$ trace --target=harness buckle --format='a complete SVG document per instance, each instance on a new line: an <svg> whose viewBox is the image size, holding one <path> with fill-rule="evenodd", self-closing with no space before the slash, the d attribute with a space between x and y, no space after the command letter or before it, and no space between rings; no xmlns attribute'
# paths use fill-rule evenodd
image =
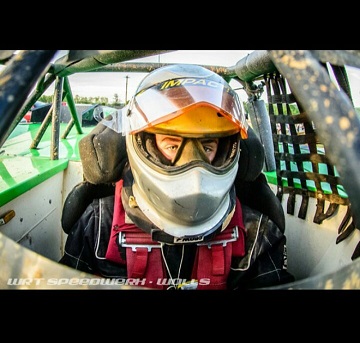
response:
<svg viewBox="0 0 360 343"><path fill-rule="evenodd" d="M161 244L160 243L156 244L157 243L151 244L146 244L132 243L126 242L126 236L125 232L120 231L119 234L119 244L123 247L130 247L134 253L137 249L138 248L147 248L147 249L149 253L152 249L153 248L161 248Z"/></svg>
<svg viewBox="0 0 360 343"><path fill-rule="evenodd" d="M230 233L230 238L220 238L223 236L228 236L228 234L224 233L225 232L219 234L218 237L219 239L206 242L199 243L196 245L200 246L207 245L210 250L211 248L211 246L215 244L221 244L225 247L227 244L227 243L236 241L239 237L238 226L235 226L232 230L231 235Z"/></svg>

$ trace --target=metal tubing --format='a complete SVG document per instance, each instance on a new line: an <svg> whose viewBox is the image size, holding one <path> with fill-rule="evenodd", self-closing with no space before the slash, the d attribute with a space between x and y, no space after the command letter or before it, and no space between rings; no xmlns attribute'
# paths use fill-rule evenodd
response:
<svg viewBox="0 0 360 343"><path fill-rule="evenodd" d="M253 129L259 138L264 148L265 152L265 171L272 171L276 170L276 165L275 161L273 140L272 133L269 116L266 108L264 100L255 100L248 102L248 106L249 114Z"/></svg>
<svg viewBox="0 0 360 343"><path fill-rule="evenodd" d="M81 125L79 121L76 107L71 90L70 84L68 78L64 76L64 90L66 94L66 100L70 110L70 112L72 116L73 122L72 120L69 124L71 123L71 127L75 124L76 129L79 134L82 134L83 132Z"/></svg>
<svg viewBox="0 0 360 343"><path fill-rule="evenodd" d="M50 158L53 160L59 160L59 149L60 127L60 119L62 100L63 88L64 78L58 77L56 81L54 96L54 103L55 105L52 117L52 133L50 153Z"/></svg>
<svg viewBox="0 0 360 343"><path fill-rule="evenodd" d="M49 65L51 60L55 54L57 50L23 50L13 57L5 69L0 73L0 147L2 146L13 130L22 119L21 109L33 87Z"/></svg>

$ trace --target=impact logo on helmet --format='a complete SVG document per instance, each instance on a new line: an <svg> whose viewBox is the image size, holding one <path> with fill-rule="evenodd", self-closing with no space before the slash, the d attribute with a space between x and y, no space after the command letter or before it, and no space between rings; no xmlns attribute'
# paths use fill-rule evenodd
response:
<svg viewBox="0 0 360 343"><path fill-rule="evenodd" d="M175 87L188 85L201 86L205 86L214 88L218 88L220 87L225 88L223 84L219 84L218 82L206 79L192 78L185 78L181 79L176 79L168 80L164 82L157 87L161 90L162 90ZM227 89L228 92L231 89Z"/></svg>

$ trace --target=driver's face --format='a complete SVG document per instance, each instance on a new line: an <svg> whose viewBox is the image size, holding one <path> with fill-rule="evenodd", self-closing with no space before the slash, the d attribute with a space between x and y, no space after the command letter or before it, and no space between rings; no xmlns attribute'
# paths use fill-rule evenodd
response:
<svg viewBox="0 0 360 343"><path fill-rule="evenodd" d="M176 155L177 151L183 140L183 137L174 136L159 134L155 134L156 144L160 152L169 160L173 160ZM209 159L210 163L212 162L216 154L218 146L218 142L219 142L218 138L198 138L197 140L200 142L208 159Z"/></svg>

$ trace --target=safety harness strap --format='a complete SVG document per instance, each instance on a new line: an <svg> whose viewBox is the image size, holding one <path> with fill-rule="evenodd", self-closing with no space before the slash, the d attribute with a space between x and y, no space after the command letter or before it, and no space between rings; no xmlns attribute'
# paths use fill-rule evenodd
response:
<svg viewBox="0 0 360 343"><path fill-rule="evenodd" d="M129 278L147 278L146 282L150 282L147 277L151 276L151 283L157 281L157 278L163 278L164 276L160 250L161 246L159 243L152 240L150 235L136 228L123 232L119 232L119 245L126 248L127 272Z"/></svg>
<svg viewBox="0 0 360 343"><path fill-rule="evenodd" d="M231 244L225 246L219 245L213 245L210 250L207 246L201 246L198 250L197 258L195 262L196 269L194 271L193 278L200 280L204 278L210 278L210 285L203 284L199 281L198 289L226 289L226 282L231 261Z"/></svg>
<svg viewBox="0 0 360 343"><path fill-rule="evenodd" d="M244 230L240 229L236 226L229 225L222 233L216 236L216 241L210 241L207 245L203 244L199 246L197 253L192 276L195 279L199 280L203 278L210 278L210 284L199 282L198 289L213 289L215 290L226 289L227 285L227 280L231 265L232 257L235 256L241 257L245 255L245 235Z"/></svg>
<svg viewBox="0 0 360 343"><path fill-rule="evenodd" d="M135 251L131 249L127 249L126 253L126 257L128 262L128 277L133 278L141 278L144 276L148 262L148 250L145 248L137 248Z"/></svg>
<svg viewBox="0 0 360 343"><path fill-rule="evenodd" d="M147 248L143 247L139 247L135 249L135 250L129 247L126 249L127 269L128 278L138 278L143 280L145 286L153 288L157 288L162 289L163 287L159 281L164 280L164 273L161 256L160 249L154 249L150 252Z"/></svg>

